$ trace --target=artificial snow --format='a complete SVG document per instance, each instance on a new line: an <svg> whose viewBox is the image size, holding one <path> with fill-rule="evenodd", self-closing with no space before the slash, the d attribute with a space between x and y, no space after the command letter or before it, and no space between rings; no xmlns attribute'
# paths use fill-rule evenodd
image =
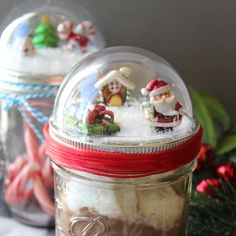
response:
<svg viewBox="0 0 236 236"><path fill-rule="evenodd" d="M151 141L156 141L160 140L161 141L165 139L178 139L187 135L190 130L191 130L193 125L192 120L185 115L182 118L180 125L174 128L173 131L157 132L150 122L147 120L145 120L145 116L144 112L141 108L141 103L136 102L131 106L111 107L107 107L107 109L113 111L115 119L114 122L120 126L120 132L118 132L114 135L110 137L104 137L102 141L111 142L117 141L121 142L144 141L146 142Z"/></svg>
<svg viewBox="0 0 236 236"><path fill-rule="evenodd" d="M106 108L112 111L113 111L115 119L114 122L118 124L120 127L121 131L117 133L117 135L115 136L122 137L134 137L138 138L142 133L143 138L146 138L151 136L156 133L154 131L150 126L149 123L145 121L144 117L144 113L141 109L141 105L137 103L129 107L128 106L112 107L108 107Z"/></svg>
<svg viewBox="0 0 236 236"><path fill-rule="evenodd" d="M87 54L82 54L79 48L74 51L69 51L62 47L60 48L43 48L35 49L35 54L30 56L24 56L20 47L18 50L11 47L6 47L1 49L0 62L0 66L3 68L18 72L33 74L40 74L52 76L53 75L66 75L69 71L81 58L90 53L94 52L98 50L95 46L89 45Z"/></svg>

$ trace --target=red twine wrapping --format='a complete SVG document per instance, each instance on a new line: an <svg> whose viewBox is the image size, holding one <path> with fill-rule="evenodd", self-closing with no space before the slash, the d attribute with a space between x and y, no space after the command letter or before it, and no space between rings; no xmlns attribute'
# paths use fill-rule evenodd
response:
<svg viewBox="0 0 236 236"><path fill-rule="evenodd" d="M49 125L47 124L44 129L44 133L47 147L46 148L46 152L54 163L60 166L67 168L86 172L98 175L119 178L131 178L148 176L149 175L167 172L176 169L189 163L194 160L200 150L201 144L202 128L200 128L197 134L187 141L175 148L161 152L143 154L139 154L117 153L83 149L77 149L73 147L64 145L62 143L55 141L48 133Z"/></svg>

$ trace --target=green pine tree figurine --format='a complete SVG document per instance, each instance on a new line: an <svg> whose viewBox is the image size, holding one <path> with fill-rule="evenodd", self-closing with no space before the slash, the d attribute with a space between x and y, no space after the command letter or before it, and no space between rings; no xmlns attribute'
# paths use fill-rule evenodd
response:
<svg viewBox="0 0 236 236"><path fill-rule="evenodd" d="M59 38L58 40L57 32L54 26L50 24L49 16L44 16L43 18L42 16L41 22L36 28L34 31L34 35L33 40L32 42L35 48L57 47Z"/></svg>

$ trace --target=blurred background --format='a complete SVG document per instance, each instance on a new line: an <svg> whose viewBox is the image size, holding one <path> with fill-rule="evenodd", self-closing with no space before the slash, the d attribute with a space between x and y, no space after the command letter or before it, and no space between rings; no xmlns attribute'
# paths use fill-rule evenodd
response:
<svg viewBox="0 0 236 236"><path fill-rule="evenodd" d="M186 83L197 89L205 90L219 97L230 112L233 118L236 119L235 97L236 83L236 13L235 15L236 3L234 0L174 0L112 0L75 0L84 6L89 11L93 14L101 31L105 35L108 46L119 45L131 45L141 47L156 52L172 64L180 74ZM12 7L23 0L0 0L0 21L2 21Z"/></svg>

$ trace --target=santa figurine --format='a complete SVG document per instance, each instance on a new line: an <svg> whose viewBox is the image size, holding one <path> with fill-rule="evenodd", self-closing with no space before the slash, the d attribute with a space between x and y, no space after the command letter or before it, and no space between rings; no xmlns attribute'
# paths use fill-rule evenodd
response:
<svg viewBox="0 0 236 236"><path fill-rule="evenodd" d="M179 125L181 121L183 112L183 108L181 104L177 100L174 92L171 85L162 80L157 78L150 81L146 86L146 88L141 89L141 93L146 96L149 96L150 102L143 102L142 106L145 112L145 118L150 121L153 126L158 130L162 131L167 130L171 130L175 127Z"/></svg>

